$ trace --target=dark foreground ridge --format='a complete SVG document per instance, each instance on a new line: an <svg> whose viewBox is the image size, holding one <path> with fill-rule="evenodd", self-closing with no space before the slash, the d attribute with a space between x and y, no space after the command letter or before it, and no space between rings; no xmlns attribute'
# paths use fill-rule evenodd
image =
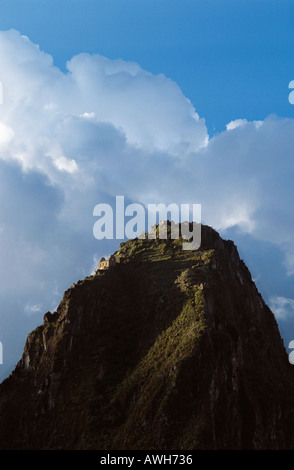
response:
<svg viewBox="0 0 294 470"><path fill-rule="evenodd" d="M285 449L294 449L294 369L290 364L273 314L265 304L232 241L225 241L210 227L202 226L202 245L198 251L182 251L182 240L131 240L122 244L114 256L117 262L70 287L66 292L56 312L46 314L42 325L28 335L23 355L12 374L0 385L0 449L97 449L102 450Z"/></svg>

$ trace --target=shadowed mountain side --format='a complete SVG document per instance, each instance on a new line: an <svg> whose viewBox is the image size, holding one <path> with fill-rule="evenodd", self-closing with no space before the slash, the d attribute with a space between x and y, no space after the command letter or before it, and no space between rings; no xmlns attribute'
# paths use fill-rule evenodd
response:
<svg viewBox="0 0 294 470"><path fill-rule="evenodd" d="M182 240L136 239L123 243L113 257L117 261L70 287L66 292L56 312L46 314L42 325L28 335L23 355L12 374L0 386L0 449L159 449L294 449L293 419L294 415L294 368L290 364L274 316L261 297L233 242L224 240L210 227L202 226L202 247L196 251L182 251Z"/></svg>

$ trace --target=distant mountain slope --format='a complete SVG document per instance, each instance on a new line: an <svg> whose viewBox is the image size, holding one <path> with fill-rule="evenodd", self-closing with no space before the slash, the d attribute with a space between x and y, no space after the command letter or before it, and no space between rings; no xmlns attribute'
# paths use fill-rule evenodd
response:
<svg viewBox="0 0 294 470"><path fill-rule="evenodd" d="M183 251L181 240L129 240L113 256L120 262L77 283L67 290L56 312L46 314L42 325L28 335L23 355L12 374L0 386L0 449L159 449L294 449L294 367L290 365L274 316L265 304L232 241L224 241L211 227L202 226L202 245L198 251Z"/></svg>

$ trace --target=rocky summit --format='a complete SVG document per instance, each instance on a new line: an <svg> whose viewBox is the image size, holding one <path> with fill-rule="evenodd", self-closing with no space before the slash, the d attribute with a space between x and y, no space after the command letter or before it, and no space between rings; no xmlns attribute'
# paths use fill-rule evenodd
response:
<svg viewBox="0 0 294 470"><path fill-rule="evenodd" d="M283 449L294 449L294 367L290 364L273 314L263 300L233 242L224 240L211 227L203 226L201 247L195 251L183 251L181 239L135 239L123 243L108 263L103 262L95 274L77 282L67 290L56 311L45 313L43 324L28 335L22 357L13 372L0 386L0 449L93 449L106 450Z"/></svg>

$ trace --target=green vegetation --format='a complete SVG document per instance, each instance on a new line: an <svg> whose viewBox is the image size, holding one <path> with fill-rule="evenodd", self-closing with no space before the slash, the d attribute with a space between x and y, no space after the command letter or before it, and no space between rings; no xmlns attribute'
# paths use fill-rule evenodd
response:
<svg viewBox="0 0 294 470"><path fill-rule="evenodd" d="M127 408L128 412L123 423L115 432L115 439L106 432L99 435L99 445L103 448L115 448L127 440L129 447L139 448L152 441L152 435L143 437L145 444L141 443L136 433L141 434L141 426L150 420L154 423L151 428L159 426L170 396L183 363L197 354L200 339L205 329L205 321L203 301L203 290L194 288L192 292L187 292L187 299L180 313L168 328L161 332L156 339L153 345L132 372L128 373L125 378L114 390L110 390L109 403L105 407L103 414L111 414L111 410ZM132 403L128 408L127 403Z"/></svg>
<svg viewBox="0 0 294 470"><path fill-rule="evenodd" d="M272 314L263 305L246 267L239 258L232 242L223 242L211 228L204 229L203 245L196 251L182 251L182 240L164 240L136 239L123 243L114 255L119 262L103 272L98 272L72 285L66 292L56 312L44 316L44 323L28 335L23 358L11 376L0 386L0 448L87 449L193 449L235 446L239 448L253 442L254 429L266 447L267 432L282 424L278 417L283 410L282 420L292 426L294 406L289 397L294 397L287 362ZM283 394L284 406L275 399Z"/></svg>
<svg viewBox="0 0 294 470"><path fill-rule="evenodd" d="M178 365L181 361L193 355L197 344L197 340L205 328L205 324L203 302L203 293L201 289L194 293L194 299L186 302L181 313L174 321L171 326L160 334L144 359L138 365L132 374L119 387L117 392L120 396L128 392L126 391L139 383L142 385L146 382L146 393L149 398L153 395L157 388L155 382L160 386L158 383L160 377L164 376L170 378L174 376L173 368Z"/></svg>

